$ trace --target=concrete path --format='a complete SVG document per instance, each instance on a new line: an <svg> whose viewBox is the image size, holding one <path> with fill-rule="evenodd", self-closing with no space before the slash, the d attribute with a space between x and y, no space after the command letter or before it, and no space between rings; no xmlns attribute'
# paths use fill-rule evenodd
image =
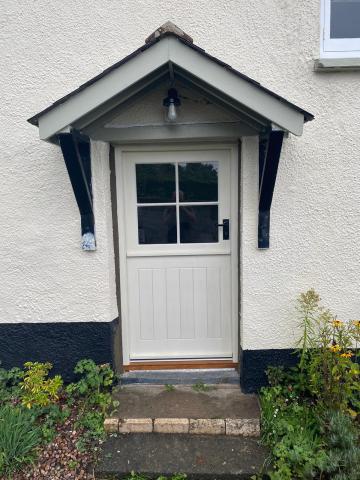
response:
<svg viewBox="0 0 360 480"><path fill-rule="evenodd" d="M260 413L258 401L256 395L242 394L238 386L226 385L209 386L207 391L196 391L193 387L180 385L175 387L174 391L167 391L164 386L146 385L128 385L116 389L112 397L120 402L117 410L113 416L120 418L181 418L204 419L214 419L259 418Z"/></svg>
<svg viewBox="0 0 360 480"><path fill-rule="evenodd" d="M140 434L122 435L116 434L109 437L103 446L103 451L96 470L96 479L100 480L109 479L120 479L133 471L154 479L161 475L170 476L176 473L186 473L188 480L217 479L227 480L234 479L250 479L252 475L260 471L267 454L266 450L255 440L250 438L206 436L151 434Z"/></svg>
<svg viewBox="0 0 360 480"><path fill-rule="evenodd" d="M258 437L260 433L260 412L257 397L253 395L243 395L238 387L229 385L193 386L185 386L169 387L149 385L129 385L117 388L113 394L113 399L118 406L116 410L111 413L111 417L105 419L104 426L107 433L157 433L202 435L200 434Z"/></svg>

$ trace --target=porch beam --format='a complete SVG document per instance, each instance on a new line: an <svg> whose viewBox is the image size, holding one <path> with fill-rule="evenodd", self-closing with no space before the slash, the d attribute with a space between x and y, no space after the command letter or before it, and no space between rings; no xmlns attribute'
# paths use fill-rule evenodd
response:
<svg viewBox="0 0 360 480"><path fill-rule="evenodd" d="M258 248L263 249L269 248L270 238L270 214L273 195L284 136L284 130L272 130L264 137L260 138L259 149L259 194L258 217Z"/></svg>
<svg viewBox="0 0 360 480"><path fill-rule="evenodd" d="M207 140L212 139L213 141L226 139L229 140L237 140L242 136L258 135L258 132L242 122L220 122L218 123L201 123L185 124L163 125L151 125L120 127L103 127L92 130L86 128L84 132L90 134L92 139L96 140L100 140L112 143L121 143L126 142L145 143L151 141L172 141Z"/></svg>
<svg viewBox="0 0 360 480"><path fill-rule="evenodd" d="M83 240L82 247L85 250L95 250L94 223L94 218L92 197L91 174L91 167L90 144L89 138L72 129L71 133L60 133L57 135L74 194L79 210L81 218L81 231Z"/></svg>

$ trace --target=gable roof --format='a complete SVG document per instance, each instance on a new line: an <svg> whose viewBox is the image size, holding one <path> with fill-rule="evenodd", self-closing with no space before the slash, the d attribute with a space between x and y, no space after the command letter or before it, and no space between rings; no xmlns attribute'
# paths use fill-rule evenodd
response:
<svg viewBox="0 0 360 480"><path fill-rule="evenodd" d="M168 22L147 38L146 43L132 53L55 102L30 118L28 122L40 128L40 138L47 139L69 125L132 85L137 81L149 75L157 69L167 64L173 64L214 88L223 92L228 96L252 111L274 123L286 130L298 135L302 134L302 124L315 118L312 114L263 86L258 82L245 75L208 53L203 49L195 45L190 37L172 23ZM102 89L101 94L99 88L94 92L97 85ZM251 98L255 93L259 98ZM81 95L87 98L81 99Z"/></svg>

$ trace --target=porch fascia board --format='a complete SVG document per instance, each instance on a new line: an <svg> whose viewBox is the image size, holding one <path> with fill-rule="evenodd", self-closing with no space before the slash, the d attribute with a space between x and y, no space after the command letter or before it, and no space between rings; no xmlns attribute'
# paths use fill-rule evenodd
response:
<svg viewBox="0 0 360 480"><path fill-rule="evenodd" d="M74 123L124 91L162 66L170 63L181 68L210 86L262 117L278 125L285 130L297 135L301 135L303 130L304 114L299 110L268 92L259 85L240 76L203 54L200 50L190 46L173 36L163 38L89 85L72 95L62 103L39 115L38 119L40 138L44 140L49 140L61 130Z"/></svg>
<svg viewBox="0 0 360 480"><path fill-rule="evenodd" d="M156 43L127 62L123 64L118 68L113 70L95 82L71 97L63 103L55 107L43 115L39 117L39 129L40 139L44 140L48 140L65 127L72 124L93 110L99 107L104 103L151 73L162 65L167 63L169 59L168 44L169 39L165 39Z"/></svg>
<svg viewBox="0 0 360 480"><path fill-rule="evenodd" d="M304 115L290 106L280 101L276 98L260 88L255 84L248 81L236 75L219 64L212 61L200 53L188 47L183 43L172 37L168 38L170 55L172 62L210 85L217 90L225 94L259 115L278 125L287 131L299 136L303 133Z"/></svg>
<svg viewBox="0 0 360 480"><path fill-rule="evenodd" d="M91 128L96 125L103 125L102 119L106 121L107 117L111 119L117 110L122 111L131 100L136 96L136 98L141 97L146 92L150 91L152 86L156 81L160 81L168 75L167 63L144 78L139 80L128 88L120 92L114 97L108 100L97 108L91 111L77 121L73 123L74 128L81 131L86 128L91 126Z"/></svg>

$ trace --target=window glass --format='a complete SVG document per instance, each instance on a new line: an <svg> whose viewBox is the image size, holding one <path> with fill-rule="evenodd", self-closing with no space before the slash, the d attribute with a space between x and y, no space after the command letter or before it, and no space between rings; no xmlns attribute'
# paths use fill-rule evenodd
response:
<svg viewBox="0 0 360 480"><path fill-rule="evenodd" d="M338 39L345 38L360 38L360 0L331 0L330 29L330 38Z"/></svg>
<svg viewBox="0 0 360 480"><path fill-rule="evenodd" d="M138 207L138 236L139 244L168 244L177 243L176 206L146 206L144 207Z"/></svg>
<svg viewBox="0 0 360 480"><path fill-rule="evenodd" d="M180 163L178 167L179 169L179 202L195 202L218 201L218 162L190 162L188 163Z"/></svg>
<svg viewBox="0 0 360 480"><path fill-rule="evenodd" d="M175 175L175 164L136 164L136 177L137 199L137 203L164 203L175 202L176 198Z"/></svg>
<svg viewBox="0 0 360 480"><path fill-rule="evenodd" d="M180 243L209 243L218 242L218 205L195 206L180 206Z"/></svg>
<svg viewBox="0 0 360 480"><path fill-rule="evenodd" d="M136 164L136 173L138 232L138 244L214 243L219 242L218 225L218 162L188 162L176 164Z"/></svg>

